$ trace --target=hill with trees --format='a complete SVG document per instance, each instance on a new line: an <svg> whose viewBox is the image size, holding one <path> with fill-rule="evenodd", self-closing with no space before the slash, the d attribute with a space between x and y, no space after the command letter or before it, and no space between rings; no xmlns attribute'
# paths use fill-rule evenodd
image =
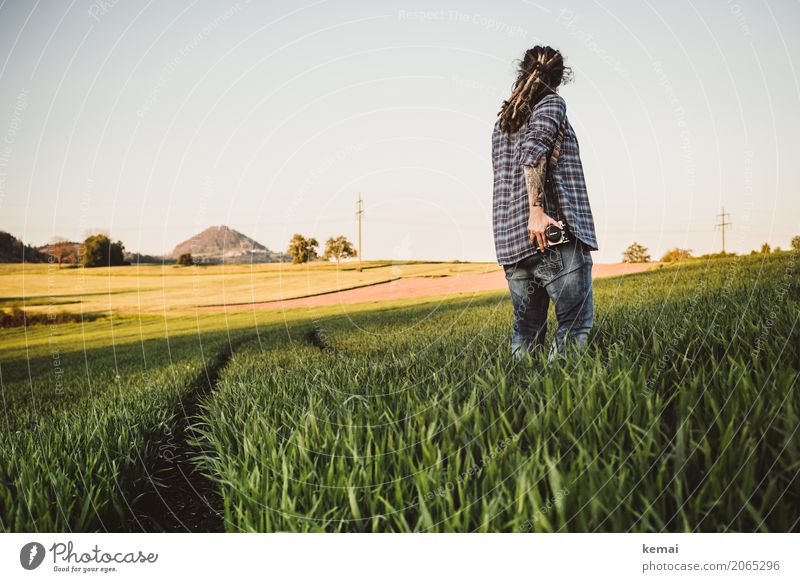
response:
<svg viewBox="0 0 800 582"><path fill-rule="evenodd" d="M196 263L247 263L280 262L288 260L287 256L282 253L275 252L240 232L223 225L210 227L177 245L171 253L170 258L176 260L182 255L191 255Z"/></svg>
<svg viewBox="0 0 800 582"><path fill-rule="evenodd" d="M37 263L47 262L47 255L31 245L26 245L19 239L9 233L4 231L0 231L0 263L18 263L22 262Z"/></svg>

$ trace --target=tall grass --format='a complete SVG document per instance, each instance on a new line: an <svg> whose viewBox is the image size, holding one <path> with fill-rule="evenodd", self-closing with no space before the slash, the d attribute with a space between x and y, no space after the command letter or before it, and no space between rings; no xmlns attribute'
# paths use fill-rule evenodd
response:
<svg viewBox="0 0 800 582"><path fill-rule="evenodd" d="M508 356L509 302L497 297L328 319L289 331L292 337L255 344L235 355L205 408L199 436L208 450L203 464L222 490L229 531L787 531L797 527L800 406L799 260L786 253L775 257L740 258L694 263L596 283L597 321L587 355L548 367L542 353L514 366Z"/></svg>
<svg viewBox="0 0 800 582"><path fill-rule="evenodd" d="M204 368L232 343L258 332L258 339L237 352L202 407L202 420L192 433L205 453L198 461L222 492L227 528L232 531L781 531L797 529L800 406L799 261L797 255L696 262L596 283L597 320L587 355L547 368L542 353L515 365L508 356L511 307L500 294L399 306L312 319L303 311L282 322L277 314L257 330L244 326L247 317L202 322L217 332L191 335L189 323L169 325L185 335L87 349L82 342L99 340L75 327L74 334L49 343L57 351L46 353L48 329L5 331L15 353L0 358L3 412L0 429L0 529L7 531L83 531L136 529L135 500L161 478L151 473L182 412L182 403L204 377ZM27 348L26 337L36 337L38 354L20 358Z"/></svg>
<svg viewBox="0 0 800 582"><path fill-rule="evenodd" d="M155 462L181 408L180 403L197 379L202 377L205 364L228 345L228 334L217 334L204 337L153 341L94 350L59 353L26 361L4 362L0 366L4 412L0 437L0 531L85 531L137 529L133 509L136 497L158 484L160 476L151 473Z"/></svg>

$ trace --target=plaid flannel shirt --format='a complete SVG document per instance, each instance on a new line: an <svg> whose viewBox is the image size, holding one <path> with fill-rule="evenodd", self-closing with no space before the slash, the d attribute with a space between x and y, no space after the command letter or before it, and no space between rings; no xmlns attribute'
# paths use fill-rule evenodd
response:
<svg viewBox="0 0 800 582"><path fill-rule="evenodd" d="M523 166L536 164L542 155L549 156L555 142L562 119L565 119L564 135L558 160L549 183L545 188L544 212L552 218L559 220L549 202L558 197L562 217L569 226L573 235L594 250L598 250L594 223L585 182L576 135L566 115L566 103L560 95L553 93L544 97L536 104L528 121L515 133L500 132L499 121L495 124L492 137L492 159L494 174L493 199L493 229L498 264L513 264L537 252L531 243L528 231L529 201Z"/></svg>

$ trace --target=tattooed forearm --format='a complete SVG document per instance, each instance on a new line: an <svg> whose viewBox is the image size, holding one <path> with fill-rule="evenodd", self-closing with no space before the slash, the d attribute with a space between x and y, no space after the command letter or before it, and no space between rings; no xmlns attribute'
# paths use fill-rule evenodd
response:
<svg viewBox="0 0 800 582"><path fill-rule="evenodd" d="M529 203L531 208L543 206L543 183L545 168L545 156L542 156L535 166L524 165L524 173L528 194Z"/></svg>

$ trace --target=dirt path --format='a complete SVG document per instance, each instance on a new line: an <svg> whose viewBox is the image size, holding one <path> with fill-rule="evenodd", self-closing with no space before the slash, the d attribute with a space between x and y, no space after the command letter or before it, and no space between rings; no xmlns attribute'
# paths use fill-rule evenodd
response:
<svg viewBox="0 0 800 582"><path fill-rule="evenodd" d="M215 388L222 370L228 364L233 353L243 340L239 340L220 353L217 357L196 379L181 404L177 421L160 446L158 460L150 473L157 483L150 482L147 491L133 505L134 512L129 529L135 532L224 532L224 515L221 498L216 485L198 470L192 460L202 452L192 442L191 424L197 420L200 402Z"/></svg>
<svg viewBox="0 0 800 582"><path fill-rule="evenodd" d="M301 298L221 306L207 306L198 308L205 311L224 311L262 309L283 309L397 300L398 299L453 295L506 289L507 285L502 269L482 274L470 274L439 277L409 277L358 288ZM592 274L595 279L641 272L655 266L655 264L594 264Z"/></svg>

